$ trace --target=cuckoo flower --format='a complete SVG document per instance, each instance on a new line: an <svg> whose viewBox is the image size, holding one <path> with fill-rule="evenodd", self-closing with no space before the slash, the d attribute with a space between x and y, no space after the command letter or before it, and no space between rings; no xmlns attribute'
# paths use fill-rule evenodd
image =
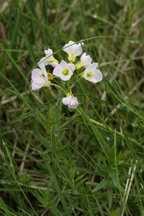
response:
<svg viewBox="0 0 144 216"><path fill-rule="evenodd" d="M86 53L83 53L80 59L80 60L76 65L76 69L80 69L82 67L87 67L91 64L92 60L93 59L89 56L91 55L86 55Z"/></svg>
<svg viewBox="0 0 144 216"><path fill-rule="evenodd" d="M46 86L48 86L48 75L44 66L42 67L40 68L42 69L37 68L32 71L31 80L32 78L31 84L32 90L38 90L43 87Z"/></svg>
<svg viewBox="0 0 144 216"><path fill-rule="evenodd" d="M68 106L69 108L74 109L78 106L79 103L76 97L75 98L72 94L68 93L67 96L67 97L62 98L62 102L63 104Z"/></svg>
<svg viewBox="0 0 144 216"><path fill-rule="evenodd" d="M45 65L50 65L54 67L58 64L58 60L57 59L53 57L53 53L52 49L49 49L44 51L46 55L45 57L41 58L39 62L38 63L39 67L41 67L41 65L47 66Z"/></svg>
<svg viewBox="0 0 144 216"><path fill-rule="evenodd" d="M68 60L71 62L75 62L76 57L81 55L82 53L82 47L83 43L80 43L76 44L75 42L71 41L68 42L68 43L64 45L63 50L65 52L68 54Z"/></svg>
<svg viewBox="0 0 144 216"><path fill-rule="evenodd" d="M59 64L55 67L53 71L53 75L54 75L58 77L62 80L66 81L70 79L73 74L75 68L74 64L70 63L66 63L63 59L60 63L61 64Z"/></svg>
<svg viewBox="0 0 144 216"><path fill-rule="evenodd" d="M103 77L102 78L102 73L100 71L97 67L98 67L98 63L94 63L90 65L85 69L85 70L83 74L83 77L87 80L93 83L96 83L101 81Z"/></svg>

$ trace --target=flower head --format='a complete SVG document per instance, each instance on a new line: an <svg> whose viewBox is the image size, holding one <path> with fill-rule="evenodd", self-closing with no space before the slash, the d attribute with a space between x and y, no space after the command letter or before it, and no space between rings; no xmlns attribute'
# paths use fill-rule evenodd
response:
<svg viewBox="0 0 144 216"><path fill-rule="evenodd" d="M103 77L102 78L102 74L98 68L97 70L98 64L99 63L94 63L90 65L85 69L85 70L83 74L83 77L87 80L93 83L96 83L101 81Z"/></svg>
<svg viewBox="0 0 144 216"><path fill-rule="evenodd" d="M62 100L62 102L63 104L68 106L69 108L74 109L78 106L79 103L76 97L75 97L71 94L67 94L67 97L64 97Z"/></svg>
<svg viewBox="0 0 144 216"><path fill-rule="evenodd" d="M70 79L73 74L73 72L75 68L74 64L70 63L66 63L63 59L60 63L61 64L59 64L55 67L53 71L53 75L58 76L56 77L60 77L60 79L66 81Z"/></svg>
<svg viewBox="0 0 144 216"><path fill-rule="evenodd" d="M93 59L89 56L91 55L86 55L86 53L83 53L80 59L80 60L76 65L76 69L80 69L82 67L87 67L91 64L92 60Z"/></svg>
<svg viewBox="0 0 144 216"><path fill-rule="evenodd" d="M45 67L40 68L42 69L37 68L33 70L32 71L31 79L33 80L31 82L32 90L36 90L40 89L40 88L48 85L48 77L47 73L45 69Z"/></svg>
<svg viewBox="0 0 144 216"><path fill-rule="evenodd" d="M58 64L58 60L57 59L53 57L53 53L52 49L47 49L49 50L44 50L44 51L46 55L45 57L41 58L39 62L38 63L38 64L41 69L41 65L47 66L45 65L50 65L54 67Z"/></svg>
<svg viewBox="0 0 144 216"><path fill-rule="evenodd" d="M71 62L75 62L76 57L81 55L82 53L82 47L83 43L80 43L76 44L75 42L71 41L68 42L68 43L64 45L63 50L65 52L68 54L68 60Z"/></svg>

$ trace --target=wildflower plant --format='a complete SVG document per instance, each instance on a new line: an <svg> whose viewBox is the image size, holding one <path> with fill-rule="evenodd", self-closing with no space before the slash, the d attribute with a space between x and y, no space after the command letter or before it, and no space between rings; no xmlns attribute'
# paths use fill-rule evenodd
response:
<svg viewBox="0 0 144 216"><path fill-rule="evenodd" d="M71 109L76 109L79 104L79 102L72 92L71 84L72 84L71 80L73 79L76 83L77 78L80 77L92 83L97 83L101 81L103 77L101 72L98 67L98 63L92 63L92 58L84 52L83 54L83 49L84 43L76 43L72 41L69 41L68 43L64 45L63 50L67 55L67 59L65 62L64 60L58 61L53 55L53 51L49 48L50 49L44 51L45 55L38 63L39 68L34 69L32 70L31 81L31 87L33 91L38 90L43 87L55 86L61 89L62 89L66 96L62 98L62 103L67 106ZM55 79L59 79L63 81L64 82L69 82L68 89L64 89L61 85L60 81L58 85L56 84L55 83ZM46 66L48 65L52 66L52 73L47 73Z"/></svg>

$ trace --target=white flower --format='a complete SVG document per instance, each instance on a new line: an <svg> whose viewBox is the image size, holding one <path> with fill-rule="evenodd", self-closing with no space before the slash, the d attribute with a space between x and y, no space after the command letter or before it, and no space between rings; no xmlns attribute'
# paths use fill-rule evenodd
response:
<svg viewBox="0 0 144 216"><path fill-rule="evenodd" d="M53 53L52 49L49 49L44 51L46 55L45 57L41 58L39 62L38 63L39 67L41 68L42 65L47 66L45 65L50 65L54 67L58 64L58 60L57 59L53 57Z"/></svg>
<svg viewBox="0 0 144 216"><path fill-rule="evenodd" d="M31 84L32 90L37 90L44 86L48 86L48 75L46 71L45 67L40 68L42 69L37 68L33 70L32 71L31 80L32 78Z"/></svg>
<svg viewBox="0 0 144 216"><path fill-rule="evenodd" d="M102 78L102 74L98 68L97 70L98 64L99 63L94 63L90 65L85 69L85 70L83 74L83 77L87 80L93 83L96 83L101 81L103 77Z"/></svg>
<svg viewBox="0 0 144 216"><path fill-rule="evenodd" d="M82 53L84 54L81 56L80 60L76 65L76 69L80 69L82 67L87 67L91 64L92 60L93 59L89 56L91 55L86 55L86 53Z"/></svg>
<svg viewBox="0 0 144 216"><path fill-rule="evenodd" d="M59 64L55 67L53 71L53 75L58 76L56 77L60 77L60 79L66 81L70 79L73 74L73 72L75 68L74 64L70 63L66 63L63 59L60 63L61 64Z"/></svg>
<svg viewBox="0 0 144 216"><path fill-rule="evenodd" d="M76 44L75 42L71 41L68 42L68 43L64 45L63 50L65 52L68 54L68 60L71 62L75 62L76 57L81 55L82 53L82 47L83 43L80 43Z"/></svg>
<svg viewBox="0 0 144 216"><path fill-rule="evenodd" d="M77 98L70 94L67 94L67 97L62 98L62 102L63 104L68 106L69 108L74 109L78 106L79 102L78 102Z"/></svg>

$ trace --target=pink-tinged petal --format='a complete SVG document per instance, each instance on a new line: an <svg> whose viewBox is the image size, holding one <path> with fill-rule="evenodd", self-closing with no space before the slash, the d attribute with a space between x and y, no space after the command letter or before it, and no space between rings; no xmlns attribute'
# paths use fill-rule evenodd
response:
<svg viewBox="0 0 144 216"><path fill-rule="evenodd" d="M89 81L93 83L97 83L97 81L94 77L92 78L86 79Z"/></svg>
<svg viewBox="0 0 144 216"><path fill-rule="evenodd" d="M46 65L43 61L42 63L38 63L39 68L43 68L43 66L47 66Z"/></svg>
<svg viewBox="0 0 144 216"><path fill-rule="evenodd" d="M48 83L48 79L43 77L40 77L32 81L35 83L40 85L47 84Z"/></svg>
<svg viewBox="0 0 144 216"><path fill-rule="evenodd" d="M44 62L40 62L42 63L39 63L39 66L41 70L45 69L45 65Z"/></svg>
<svg viewBox="0 0 144 216"><path fill-rule="evenodd" d="M81 44L77 44L77 46L75 50L76 56L80 56L82 53L82 48Z"/></svg>
<svg viewBox="0 0 144 216"><path fill-rule="evenodd" d="M71 109L74 109L79 105L77 104L72 105L70 104L67 106Z"/></svg>
<svg viewBox="0 0 144 216"><path fill-rule="evenodd" d="M44 66L43 65L45 66L48 65L48 57L43 57L43 59L42 57L38 63L38 65L40 68Z"/></svg>
<svg viewBox="0 0 144 216"><path fill-rule="evenodd" d="M86 69L88 71L92 71L96 69L96 64L94 63L90 64Z"/></svg>
<svg viewBox="0 0 144 216"><path fill-rule="evenodd" d="M93 70L94 70L98 67L98 63L92 63L89 67Z"/></svg>
<svg viewBox="0 0 144 216"><path fill-rule="evenodd" d="M91 63L92 62L92 58L88 55L85 54L87 53L83 53L83 55L81 57L81 61L85 67L88 67Z"/></svg>
<svg viewBox="0 0 144 216"><path fill-rule="evenodd" d="M56 65L53 71L55 73L56 72L58 74L60 74L62 70L66 67L67 67L67 63L66 62L62 60L59 64ZM56 74L54 74L54 75L55 75Z"/></svg>
<svg viewBox="0 0 144 216"><path fill-rule="evenodd" d="M46 69L44 65L41 66L42 75L43 73L46 78L48 77L48 75Z"/></svg>
<svg viewBox="0 0 144 216"><path fill-rule="evenodd" d="M42 87L40 84L35 84L37 83L32 82L31 87L33 91L38 90Z"/></svg>
<svg viewBox="0 0 144 216"><path fill-rule="evenodd" d="M95 73L95 75L96 83L101 81L103 79L102 72L101 74L100 70L96 70Z"/></svg>
<svg viewBox="0 0 144 216"><path fill-rule="evenodd" d="M48 48L50 49L44 50L44 53L49 57L53 55L53 53L52 49Z"/></svg>
<svg viewBox="0 0 144 216"><path fill-rule="evenodd" d="M50 63L50 65L54 68L59 64L57 63Z"/></svg>
<svg viewBox="0 0 144 216"><path fill-rule="evenodd" d="M59 64L56 66L60 72L65 68L62 64Z"/></svg>
<svg viewBox="0 0 144 216"><path fill-rule="evenodd" d="M68 68L72 71L74 71L75 67L75 65L71 63L68 63L63 60L62 60L59 65L60 65L62 69L67 68Z"/></svg>
<svg viewBox="0 0 144 216"><path fill-rule="evenodd" d="M83 53L81 57L81 61L85 61L85 57L87 56L86 53Z"/></svg>
<svg viewBox="0 0 144 216"><path fill-rule="evenodd" d="M73 75L72 71L69 75L65 76L62 74L61 73L59 77L61 78L61 80L66 81L68 81L71 77Z"/></svg>
<svg viewBox="0 0 144 216"><path fill-rule="evenodd" d="M69 105L68 103L68 107L72 109L75 109L78 105L79 104L76 98L75 98L71 99L71 101Z"/></svg>
<svg viewBox="0 0 144 216"><path fill-rule="evenodd" d="M40 76L41 72L41 70L37 68L33 70L32 69L32 73L31 76L32 80L36 79Z"/></svg>
<svg viewBox="0 0 144 216"><path fill-rule="evenodd" d="M79 103L76 97L71 97L71 100L69 104L69 108L74 109L78 106Z"/></svg>
<svg viewBox="0 0 144 216"><path fill-rule="evenodd" d="M62 99L62 102L63 104L68 106L69 108L74 109L78 106L79 102L78 102L77 98L71 95L68 96Z"/></svg>
<svg viewBox="0 0 144 216"><path fill-rule="evenodd" d="M47 74L47 73L45 65L42 63L41 62L40 67L41 73L45 74L46 76Z"/></svg>
<svg viewBox="0 0 144 216"><path fill-rule="evenodd" d="M68 105L70 102L71 97L69 96L67 97L62 98L62 102L64 105Z"/></svg>
<svg viewBox="0 0 144 216"><path fill-rule="evenodd" d="M52 73L53 73L53 75L57 76L62 80L66 81L70 79L73 74L73 70L71 69L74 69L74 65L72 64L68 65L70 64L67 64L63 59L60 63L60 64L57 65L54 69ZM66 70L64 69L68 69L69 73L65 75L63 72L63 70Z"/></svg>
<svg viewBox="0 0 144 216"><path fill-rule="evenodd" d="M89 71L93 70L94 66L93 68L93 64L92 64L88 66L85 71Z"/></svg>
<svg viewBox="0 0 144 216"><path fill-rule="evenodd" d="M67 67L68 64L63 60L61 60L60 64L63 68Z"/></svg>
<svg viewBox="0 0 144 216"><path fill-rule="evenodd" d="M89 67L84 71L83 77L87 80L93 83L96 83L101 81L103 77L101 71L95 68ZM91 72L92 76L88 76L88 73Z"/></svg>
<svg viewBox="0 0 144 216"><path fill-rule="evenodd" d="M52 75L59 76L60 76L61 72L61 66L60 68L58 64L54 69L52 73L54 74Z"/></svg>
<svg viewBox="0 0 144 216"><path fill-rule="evenodd" d="M98 67L98 63L94 62L96 63L93 63L93 65L96 69Z"/></svg>
<svg viewBox="0 0 144 216"><path fill-rule="evenodd" d="M31 76L32 79L32 83L39 85L47 84L48 82L48 75L44 66L41 67L43 68L39 69L37 68L32 71L32 78Z"/></svg>
<svg viewBox="0 0 144 216"><path fill-rule="evenodd" d="M63 50L65 52L68 54L75 54L73 55L78 56L82 54L82 47L83 43L80 43L76 44L75 42L71 41L68 42L68 43L64 45Z"/></svg>
<svg viewBox="0 0 144 216"><path fill-rule="evenodd" d="M69 68L73 71L75 70L75 65L71 63L68 63Z"/></svg>
<svg viewBox="0 0 144 216"><path fill-rule="evenodd" d="M68 42L68 43L64 45L63 50L63 51L67 53L71 53L73 49L74 48L72 48L74 44L75 46L75 42L71 41Z"/></svg>

